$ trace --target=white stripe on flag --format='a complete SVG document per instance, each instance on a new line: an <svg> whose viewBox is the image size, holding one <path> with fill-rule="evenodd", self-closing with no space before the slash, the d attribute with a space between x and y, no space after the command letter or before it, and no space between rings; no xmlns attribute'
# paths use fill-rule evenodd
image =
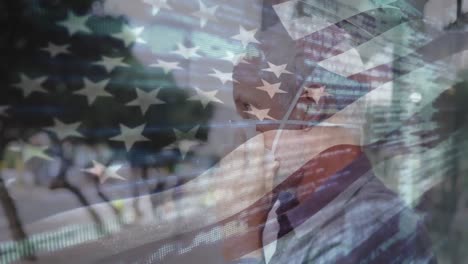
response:
<svg viewBox="0 0 468 264"><path fill-rule="evenodd" d="M345 20L360 13L380 8L397 8L388 5L396 1L394 0L382 0L377 4L370 0L338 0L333 2L329 1L311 0L293 0L275 5L273 7L281 21L291 37L296 40L333 25L343 20ZM330 14L326 16L306 16L295 18L296 8L299 2Z"/></svg>
<svg viewBox="0 0 468 264"><path fill-rule="evenodd" d="M347 77L373 68L377 66L389 63L399 57L403 57L409 55L419 48L427 44L437 37L433 35L429 36L418 30L420 21L410 21L399 25L364 43L355 48L333 57L327 59L319 63L318 65L334 73ZM365 63L358 62L361 58Z"/></svg>

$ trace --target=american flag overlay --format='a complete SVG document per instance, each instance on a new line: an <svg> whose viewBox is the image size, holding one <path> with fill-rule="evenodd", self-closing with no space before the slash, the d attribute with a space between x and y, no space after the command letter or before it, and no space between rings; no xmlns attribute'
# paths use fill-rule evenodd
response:
<svg viewBox="0 0 468 264"><path fill-rule="evenodd" d="M2 77L0 100L0 263L253 263L466 263L468 259L468 159L468 1L454 0L118 0L7 0L0 2L0 18L5 25L0 36Z"/></svg>

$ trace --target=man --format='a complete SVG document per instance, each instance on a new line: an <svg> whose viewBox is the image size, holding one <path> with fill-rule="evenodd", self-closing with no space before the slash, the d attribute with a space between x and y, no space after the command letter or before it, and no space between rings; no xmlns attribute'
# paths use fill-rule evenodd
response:
<svg viewBox="0 0 468 264"><path fill-rule="evenodd" d="M239 115L247 119L261 119L255 127L263 136L266 152L274 152L276 162L273 169L275 176L265 176L266 185L274 187L272 205L267 217L258 215L250 223L250 228L260 226L259 231L234 242L250 245L252 251L236 261L243 263L436 263L423 223L415 213L405 206L399 198L374 176L371 166L361 147L365 103L358 97L345 101L336 90L360 91L366 83L338 86L334 82L339 78L316 65L332 54L350 50L349 35L342 29L333 25L327 30L295 41L291 40L281 24L277 23L264 32L257 48L246 64L239 64L234 71L234 97ZM227 243L226 256L235 258L242 249L232 243ZM269 70L271 65L288 65L281 77ZM280 120L284 123L268 122L264 120ZM301 167L291 175L287 173L297 167ZM336 65L347 67L354 65Z"/></svg>

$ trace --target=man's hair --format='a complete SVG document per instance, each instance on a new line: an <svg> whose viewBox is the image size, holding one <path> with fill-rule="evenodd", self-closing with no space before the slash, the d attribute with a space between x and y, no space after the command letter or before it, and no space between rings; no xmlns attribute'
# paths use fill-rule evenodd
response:
<svg viewBox="0 0 468 264"><path fill-rule="evenodd" d="M297 93L304 87L321 85L325 86L329 96L334 98L327 101L334 105L325 105L329 115L323 115L323 120L353 103L352 114L340 120L350 126L362 127L365 123L365 112L367 103L363 98L359 99L364 93L368 92L368 84L364 82L356 82L320 67L317 62L352 48L350 42L350 36L343 30L337 27L331 27L330 29L317 32L297 40L293 40L281 23L277 23L256 34L260 44L248 46L247 53L247 60L256 62L259 68L267 68L269 62L276 65L283 64L287 64L287 70L294 74L290 77L283 75L281 89L287 93L279 95L275 102L279 104L284 108L290 107ZM259 70L258 75L266 74Z"/></svg>

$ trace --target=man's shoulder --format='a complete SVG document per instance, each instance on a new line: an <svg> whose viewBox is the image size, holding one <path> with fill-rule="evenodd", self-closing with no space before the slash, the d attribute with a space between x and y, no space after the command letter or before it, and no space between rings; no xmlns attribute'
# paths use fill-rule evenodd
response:
<svg viewBox="0 0 468 264"><path fill-rule="evenodd" d="M333 201L322 210L330 210L333 214L327 214L327 218L321 218L322 224L314 230L309 230L300 237L303 245L307 245L306 256L307 263L326 263L339 261L341 263L353 263L363 261L373 263L380 261L385 262L388 258L405 260L412 259L431 259L429 240L426 233L422 219L401 200L397 194L386 187L381 181L371 174L365 179L359 179L364 182L358 188L352 189L350 194L342 196L342 203Z"/></svg>
<svg viewBox="0 0 468 264"><path fill-rule="evenodd" d="M351 217L361 215L366 215L366 220L369 221L385 222L387 218L391 217L395 214L402 211L412 212L395 192L386 187L375 175L370 174L362 185L353 193L348 196L348 198L343 207L344 217ZM412 215L416 218L416 214Z"/></svg>
<svg viewBox="0 0 468 264"><path fill-rule="evenodd" d="M380 227L381 227L396 215L405 212L412 220L416 221L417 217L402 201L397 194L389 189L371 173L370 173L361 177L332 201L321 209L317 214L312 217L299 229L301 233L300 237L306 236L315 237L312 241L335 240L345 242L355 243L359 238L363 239Z"/></svg>

